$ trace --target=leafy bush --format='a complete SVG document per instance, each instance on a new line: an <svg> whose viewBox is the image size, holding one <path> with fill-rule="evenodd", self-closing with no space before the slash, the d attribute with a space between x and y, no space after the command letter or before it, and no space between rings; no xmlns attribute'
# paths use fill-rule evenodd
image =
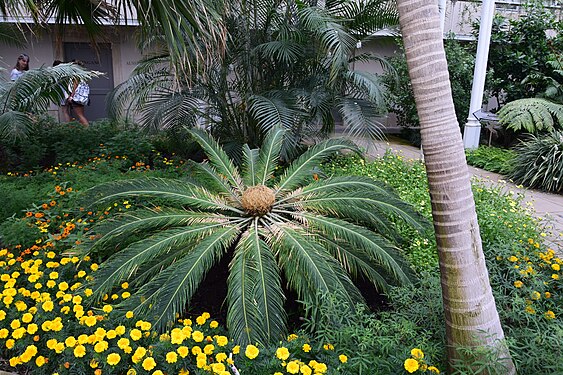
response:
<svg viewBox="0 0 563 375"><path fill-rule="evenodd" d="M561 192L563 188L563 132L557 131L543 135L531 135L514 148L516 156L514 160L514 170L509 176L515 181L531 188L537 188L548 191L555 192Z"/></svg>
<svg viewBox="0 0 563 375"><path fill-rule="evenodd" d="M444 46L448 63L448 68L452 85L452 93L458 122L461 126L465 124L468 115L472 82L474 62L474 52L472 52L472 45L463 45L459 42L451 38L446 40ZM390 110L397 115L398 125L407 128L419 126L419 121L405 58L404 51L390 58L389 61L396 71L396 75L388 73L384 75L383 80L388 88L389 94L388 101ZM402 45L400 41L398 45Z"/></svg>
<svg viewBox="0 0 563 375"><path fill-rule="evenodd" d="M516 155L514 151L495 147L481 146L473 150L466 150L467 164L489 171L506 175L510 173L513 167L513 160Z"/></svg>
<svg viewBox="0 0 563 375"><path fill-rule="evenodd" d="M59 124L51 118L47 117L36 123L28 137L20 138L15 141L1 140L0 147L4 155L0 168L6 171L28 171L60 164L84 162L93 157L98 156L104 157L108 155L124 157L131 160L148 162L152 156L152 145L146 135L141 132L134 127L105 120L92 123L88 128L74 122Z"/></svg>

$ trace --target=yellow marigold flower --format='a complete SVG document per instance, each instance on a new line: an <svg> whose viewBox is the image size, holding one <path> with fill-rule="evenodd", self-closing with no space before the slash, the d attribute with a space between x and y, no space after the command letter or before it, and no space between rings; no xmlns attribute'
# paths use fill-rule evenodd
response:
<svg viewBox="0 0 563 375"><path fill-rule="evenodd" d="M559 280L559 275L557 274L552 274L552 279L557 280Z"/></svg>
<svg viewBox="0 0 563 375"><path fill-rule="evenodd" d="M164 375L164 374L161 370L157 370L153 372L152 375Z"/></svg>
<svg viewBox="0 0 563 375"><path fill-rule="evenodd" d="M24 313L22 317L22 321L25 323L30 323L32 321L33 317L34 316L30 313Z"/></svg>
<svg viewBox="0 0 563 375"><path fill-rule="evenodd" d="M232 352L232 353L236 355L237 353L238 355L240 351L240 347L241 346L237 345L233 347Z"/></svg>
<svg viewBox="0 0 563 375"><path fill-rule="evenodd" d="M547 319L555 319L556 316L555 315L553 311L549 310L544 314Z"/></svg>
<svg viewBox="0 0 563 375"><path fill-rule="evenodd" d="M79 358L83 357L86 353L86 350L84 346L82 345L78 345L74 348L73 352L75 357Z"/></svg>
<svg viewBox="0 0 563 375"><path fill-rule="evenodd" d="M422 359L424 358L424 354L422 350L418 348L413 348L411 351L411 356L414 358L418 359Z"/></svg>
<svg viewBox="0 0 563 375"><path fill-rule="evenodd" d="M227 345L228 343L228 338L225 336L216 336L216 341L218 346L222 347Z"/></svg>
<svg viewBox="0 0 563 375"><path fill-rule="evenodd" d="M64 342L67 347L73 347L75 346L77 341L76 340L73 336L70 336L66 338Z"/></svg>
<svg viewBox="0 0 563 375"><path fill-rule="evenodd" d="M129 285L127 282L123 282L121 285L122 289L126 289L130 286Z"/></svg>
<svg viewBox="0 0 563 375"><path fill-rule="evenodd" d="M133 318L134 314L132 311L127 311L129 312L126 312L125 316L128 320L129 319Z"/></svg>
<svg viewBox="0 0 563 375"><path fill-rule="evenodd" d="M128 370L126 374L127 375L137 375L137 373L135 369L132 368Z"/></svg>
<svg viewBox="0 0 563 375"><path fill-rule="evenodd" d="M152 325L150 322L143 321L140 326L142 331L147 331L151 329Z"/></svg>
<svg viewBox="0 0 563 375"><path fill-rule="evenodd" d="M539 300L541 298L541 294L539 292L535 291L534 290L531 294L531 298L534 300Z"/></svg>
<svg viewBox="0 0 563 375"><path fill-rule="evenodd" d="M166 361L169 363L176 363L178 358L178 357L177 353L173 352L168 352L166 355Z"/></svg>
<svg viewBox="0 0 563 375"><path fill-rule="evenodd" d="M536 312L534 308L530 306L526 306L525 310L526 312L531 314L535 314L535 312Z"/></svg>
<svg viewBox="0 0 563 375"><path fill-rule="evenodd" d="M19 328L18 328L12 332L12 337L17 340L23 337L26 332L26 329L22 327L21 327Z"/></svg>
<svg viewBox="0 0 563 375"><path fill-rule="evenodd" d="M92 263L94 264L91 264L90 269L93 271L97 271L99 267L96 263Z"/></svg>
<svg viewBox="0 0 563 375"><path fill-rule="evenodd" d="M123 335L126 331L126 330L125 326L121 325L120 325L115 328L115 331L118 336L119 335Z"/></svg>
<svg viewBox="0 0 563 375"><path fill-rule="evenodd" d="M276 357L281 360L286 360L289 356L290 355L289 350L285 347L281 347L276 350Z"/></svg>
<svg viewBox="0 0 563 375"><path fill-rule="evenodd" d="M38 356L35 361L36 366L39 367L43 366L46 362L46 361L45 357L41 356Z"/></svg>
<svg viewBox="0 0 563 375"><path fill-rule="evenodd" d="M517 288L521 288L523 286L523 282L519 280L518 280L514 282L514 286Z"/></svg>
<svg viewBox="0 0 563 375"><path fill-rule="evenodd" d="M291 374L296 374L298 373L300 368L299 363L299 362L295 360L289 362L286 367L286 371Z"/></svg>
<svg viewBox="0 0 563 375"><path fill-rule="evenodd" d="M222 363L212 363L210 366L214 374L223 374L225 371L226 373L226 368L224 364ZM227 374L230 374L228 371Z"/></svg>
<svg viewBox="0 0 563 375"><path fill-rule="evenodd" d="M107 360L106 360L109 365L114 366L118 364L120 362L121 358L119 354L117 353L111 353L107 356Z"/></svg>
<svg viewBox="0 0 563 375"><path fill-rule="evenodd" d="M309 351L310 353L311 347L309 344L305 343L302 347L302 349L303 351L308 353Z"/></svg>
<svg viewBox="0 0 563 375"><path fill-rule="evenodd" d="M328 344L323 345L323 348L328 351L329 350L334 350L334 346L332 344L328 343Z"/></svg>
<svg viewBox="0 0 563 375"><path fill-rule="evenodd" d="M110 305L104 305L102 309L104 312L109 313L113 310L113 307Z"/></svg>
<svg viewBox="0 0 563 375"><path fill-rule="evenodd" d="M220 363L226 360L227 358L227 357L226 353L218 353L215 357L216 361Z"/></svg>
<svg viewBox="0 0 563 375"><path fill-rule="evenodd" d="M9 333L8 329L4 328L0 329L0 339L5 339L9 334Z"/></svg>
<svg viewBox="0 0 563 375"><path fill-rule="evenodd" d="M218 322L214 320L214 322L213 320L210 324L210 328L214 329L218 327L219 325L219 323Z"/></svg>
<svg viewBox="0 0 563 375"><path fill-rule="evenodd" d="M57 279L59 277L58 272L52 271L54 272L52 272L49 274L49 278L55 280L53 279Z"/></svg>
<svg viewBox="0 0 563 375"><path fill-rule="evenodd" d="M518 258L515 256L513 255L508 258L508 259L510 262L514 262L518 261Z"/></svg>
<svg viewBox="0 0 563 375"><path fill-rule="evenodd" d="M107 341L102 340L95 344L94 349L97 353L100 353L108 349L109 345Z"/></svg>
<svg viewBox="0 0 563 375"><path fill-rule="evenodd" d="M153 369L156 365L156 363L153 357L148 357L144 359L142 363L142 367L147 371L149 371Z"/></svg>
<svg viewBox="0 0 563 375"><path fill-rule="evenodd" d="M251 344L249 345L247 345L245 352L246 357L247 357L250 359L254 359L258 356L259 352L259 349L255 346Z"/></svg>
<svg viewBox="0 0 563 375"><path fill-rule="evenodd" d="M197 356L198 354L202 353L202 349L198 346L196 345L197 346L193 346L191 350L192 354Z"/></svg>
<svg viewBox="0 0 563 375"><path fill-rule="evenodd" d="M122 296L123 299L125 299L129 298L131 294L129 293L131 292L123 292L121 296Z"/></svg>
<svg viewBox="0 0 563 375"><path fill-rule="evenodd" d="M114 330L109 330L108 332L107 330L106 337L109 339L113 339L117 336L117 332Z"/></svg>
<svg viewBox="0 0 563 375"><path fill-rule="evenodd" d="M87 273L83 270L81 270L77 273L77 277L80 278L84 277L86 274Z"/></svg>
<svg viewBox="0 0 563 375"><path fill-rule="evenodd" d="M5 344L6 348L11 349L14 347L15 343L16 342L12 339L8 339Z"/></svg>
<svg viewBox="0 0 563 375"><path fill-rule="evenodd" d="M13 320L10 324L10 326L12 329L16 329L20 327L21 325L20 321L17 319Z"/></svg>
<svg viewBox="0 0 563 375"><path fill-rule="evenodd" d="M192 334L192 339L196 342L202 342L204 338L204 336L202 332L198 331L194 331Z"/></svg>
<svg viewBox="0 0 563 375"><path fill-rule="evenodd" d="M97 320L95 316L89 316L85 318L84 322L87 326L91 327L97 324Z"/></svg>
<svg viewBox="0 0 563 375"><path fill-rule="evenodd" d="M290 342L298 338L299 337L295 334L290 334L287 339L288 342Z"/></svg>
<svg viewBox="0 0 563 375"><path fill-rule="evenodd" d="M121 349L123 349L129 346L130 344L130 340L126 338L120 338L117 342L118 347Z"/></svg>
<svg viewBox="0 0 563 375"><path fill-rule="evenodd" d="M428 371L430 371L436 374L440 374L440 370L434 366L429 366L428 369Z"/></svg>
<svg viewBox="0 0 563 375"><path fill-rule="evenodd" d="M52 301L47 301L42 304L42 309L47 312L49 312L53 310L54 305Z"/></svg>
<svg viewBox="0 0 563 375"><path fill-rule="evenodd" d="M339 354L339 359L341 363L346 363L348 361L348 357L346 355L342 354L340 356Z"/></svg>
<svg viewBox="0 0 563 375"><path fill-rule="evenodd" d="M551 293L549 292L545 292L544 295L546 299L552 298L551 297Z"/></svg>
<svg viewBox="0 0 563 375"><path fill-rule="evenodd" d="M183 358L185 358L189 353L189 348L185 346L181 346L177 348L177 350L178 354Z"/></svg>
<svg viewBox="0 0 563 375"><path fill-rule="evenodd" d="M206 355L210 355L214 353L213 352L215 348L215 346L211 344L209 344L204 347L203 351Z"/></svg>
<svg viewBox="0 0 563 375"><path fill-rule="evenodd" d="M418 370L419 366L419 365L418 361L412 358L407 358L404 363L404 367L407 372L412 373Z"/></svg>
<svg viewBox="0 0 563 375"><path fill-rule="evenodd" d="M6 316L6 312L2 310L0 310L0 321L4 320Z"/></svg>
<svg viewBox="0 0 563 375"><path fill-rule="evenodd" d="M130 331L130 336L134 341L138 341L142 337L142 333L141 331L137 329L134 329Z"/></svg>

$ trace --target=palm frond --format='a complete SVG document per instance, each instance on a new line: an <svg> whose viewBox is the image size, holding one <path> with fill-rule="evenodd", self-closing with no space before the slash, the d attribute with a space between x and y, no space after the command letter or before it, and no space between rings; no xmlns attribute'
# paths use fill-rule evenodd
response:
<svg viewBox="0 0 563 375"><path fill-rule="evenodd" d="M360 249L370 257L371 261L391 275L398 284L410 284L410 278L406 270L404 262L399 255L396 247L384 239L372 232L360 226L345 221L304 212L293 213L293 214L302 217L310 227L316 228L320 233L324 233L322 237L333 238L338 238L348 243L351 249L355 248Z"/></svg>
<svg viewBox="0 0 563 375"><path fill-rule="evenodd" d="M284 296L282 292L280 274L273 253L266 243L260 237L260 232L258 224L258 218L255 218L250 230L246 232L236 249L234 258L230 266L228 299L229 305L227 320L236 324L228 327L235 341L243 345L257 342L263 344L280 340L285 334L286 328L286 316L284 308Z"/></svg>
<svg viewBox="0 0 563 375"><path fill-rule="evenodd" d="M121 282L132 278L139 266L154 259L187 246L192 245L216 232L225 231L223 223L209 223L196 225L186 228L175 228L164 230L157 234L143 240L135 242L124 249L109 257L101 266L92 285L93 293L93 299L98 300L104 295L110 291L113 286Z"/></svg>
<svg viewBox="0 0 563 375"><path fill-rule="evenodd" d="M163 331L168 323L174 321L176 314L184 311L188 303L206 274L213 265L217 263L226 250L239 234L241 227L237 226L230 226L216 231L192 247L191 252L180 259L139 289L137 293L126 300L127 307L133 308L133 312L142 312L150 318L156 330Z"/></svg>
<svg viewBox="0 0 563 375"><path fill-rule="evenodd" d="M239 175L237 170L234 165L225 152L213 138L203 131L194 129L191 129L190 133L196 141L203 149L209 159L209 162L216 168L217 172L225 176L232 186L236 188L241 192L243 191L242 179Z"/></svg>
<svg viewBox="0 0 563 375"><path fill-rule="evenodd" d="M347 97L349 98L340 98L337 107L344 120L346 128L344 132L353 137L358 137L372 139L384 139L385 137L383 130L385 126L378 120L383 114L379 105L369 101L357 98Z"/></svg>
<svg viewBox="0 0 563 375"><path fill-rule="evenodd" d="M367 0L365 1L341 1L330 9L331 14L341 17L347 20L346 24L353 32L359 36L366 36L371 35L377 31L387 28L398 26L399 22L398 18L398 14L395 1L385 0Z"/></svg>
<svg viewBox="0 0 563 375"><path fill-rule="evenodd" d="M330 139L314 146L304 153L287 168L276 187L276 196L279 192L292 190L298 187L311 177L311 172L312 168L332 155L336 152L347 149L357 153L360 152L356 144L349 140L343 139Z"/></svg>
<svg viewBox="0 0 563 375"><path fill-rule="evenodd" d="M224 176L219 174L214 167L209 165L207 162L197 163L190 160L188 163L193 169L194 174L201 185L206 187L206 189L231 198L235 202L240 202L240 194L233 190Z"/></svg>
<svg viewBox="0 0 563 375"><path fill-rule="evenodd" d="M215 195L191 182L180 180L176 180L157 178L146 178L141 179L112 182L100 185L87 191L85 201L87 205L98 205L105 204L124 197L158 197L166 200L168 204L176 204L182 206L187 206L198 209L228 211L241 214L242 212L229 204L225 199Z"/></svg>
<svg viewBox="0 0 563 375"><path fill-rule="evenodd" d="M333 258L329 256L326 250L321 246L306 232L281 223L271 222L268 228L273 233L271 247L277 254L278 261L285 274L289 287L298 293L298 298L303 301L312 301L317 292L326 293L339 292L347 296L351 303L362 301L361 295L341 266ZM307 273L299 271L307 269Z"/></svg>
<svg viewBox="0 0 563 375"><path fill-rule="evenodd" d="M79 249L82 254L96 253L102 249L107 248L115 248L121 244L125 243L139 234L150 234L155 230L161 230L173 227L186 226L208 222L228 222L231 218L216 214L200 212L193 212L184 210L169 208L162 208L158 209L143 209L127 212L114 218L108 219L92 227L92 233L98 233L100 237L94 242L87 242L83 248Z"/></svg>
<svg viewBox="0 0 563 375"><path fill-rule="evenodd" d="M14 140L25 137L28 134L34 123L33 119L30 116L30 114L22 112L16 111L9 111L0 114L0 139Z"/></svg>
<svg viewBox="0 0 563 375"><path fill-rule="evenodd" d="M255 120L264 133L277 126L287 129L291 129L295 121L296 117L302 116L297 109L295 103L292 102L290 93L278 92L268 92L268 96L258 95L252 95L248 100L248 111Z"/></svg>
<svg viewBox="0 0 563 375"><path fill-rule="evenodd" d="M243 181L246 186L253 186L257 185L257 162L259 155L259 149L251 149L246 143L243 147L243 165L242 169Z"/></svg>
<svg viewBox="0 0 563 375"><path fill-rule="evenodd" d="M563 126L563 104L559 104L545 99L535 98L526 98L513 101L505 105L498 113L500 119L500 123L506 127L515 131L519 131L524 130L531 133L539 131L552 131Z"/></svg>
<svg viewBox="0 0 563 375"><path fill-rule="evenodd" d="M289 65L295 63L302 55L303 51L303 47L299 44L291 40L273 40L259 45L255 48L255 52L264 54L264 56L271 58L280 63Z"/></svg>
<svg viewBox="0 0 563 375"><path fill-rule="evenodd" d="M266 185L266 183L271 177L278 163L282 146L286 132L282 127L274 127L267 135L261 148L260 149L258 162L256 166L256 179L258 184Z"/></svg>

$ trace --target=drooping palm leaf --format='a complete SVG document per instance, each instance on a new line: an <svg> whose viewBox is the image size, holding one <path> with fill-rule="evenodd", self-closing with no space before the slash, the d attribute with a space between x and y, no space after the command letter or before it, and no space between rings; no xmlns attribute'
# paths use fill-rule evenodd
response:
<svg viewBox="0 0 563 375"><path fill-rule="evenodd" d="M524 130L528 132L533 133L540 131L552 131L563 126L563 104L556 103L545 99L537 98L527 98L513 101L502 107L498 114L501 124L512 130L517 131Z"/></svg>

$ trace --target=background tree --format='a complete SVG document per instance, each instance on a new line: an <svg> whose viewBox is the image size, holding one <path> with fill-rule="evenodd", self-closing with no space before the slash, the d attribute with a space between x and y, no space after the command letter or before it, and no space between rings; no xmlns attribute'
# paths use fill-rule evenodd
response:
<svg viewBox="0 0 563 375"><path fill-rule="evenodd" d="M450 371L461 356L460 347L484 347L490 350L504 367L503 374L515 374L515 368L502 341L504 336L492 293L484 256L462 140L454 109L437 3L421 0L398 0L400 22L408 66L421 127L421 135L432 206L432 213L440 262L440 269Z"/></svg>
<svg viewBox="0 0 563 375"><path fill-rule="evenodd" d="M381 137L381 124L376 120L386 112L383 100L383 85L377 75L353 69L354 63L363 60L386 65L384 60L372 55L356 53L356 42L366 40L377 30L394 25L398 22L394 4L388 0L346 1L332 1L320 6L316 2L256 0L233 2L225 16L228 39L224 55L216 55L206 61L205 68L188 76L174 78L175 67L169 56L169 44L162 37L151 38L143 49L156 51L139 66L132 77L117 88L113 95L111 112L113 116L125 116L130 111L137 113L142 124L156 128L204 125L229 149L247 143L252 147L260 146L266 133L272 126L279 125L289 131L282 151L282 158L291 158L296 146L312 143L334 130L335 121L343 120L351 134L356 136Z"/></svg>

